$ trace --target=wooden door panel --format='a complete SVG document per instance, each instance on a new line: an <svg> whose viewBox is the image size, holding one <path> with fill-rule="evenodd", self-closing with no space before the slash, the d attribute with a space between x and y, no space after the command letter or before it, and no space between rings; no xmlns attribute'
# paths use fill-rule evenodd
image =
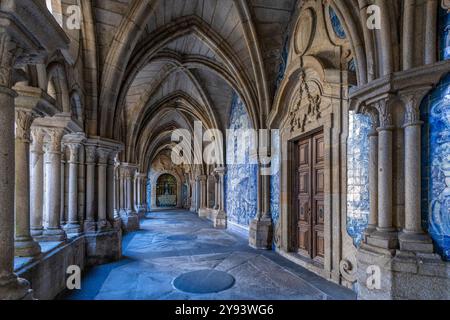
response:
<svg viewBox="0 0 450 320"><path fill-rule="evenodd" d="M324 241L324 224L325 220L324 211L324 193L325 189L324 162L324 135L321 133L299 141L297 149L296 163L297 170L296 189L297 201L296 205L297 209L297 248L299 253L306 257L323 263L323 258L325 254Z"/></svg>

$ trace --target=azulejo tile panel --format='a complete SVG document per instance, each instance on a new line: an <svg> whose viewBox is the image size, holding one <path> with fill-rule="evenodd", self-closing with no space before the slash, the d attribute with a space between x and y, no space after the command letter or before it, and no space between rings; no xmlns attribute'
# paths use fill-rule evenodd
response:
<svg viewBox="0 0 450 320"><path fill-rule="evenodd" d="M227 173L225 177L225 194L226 198L225 205L228 219L233 222L243 226L248 226L253 218L255 218L257 210L257 178L258 166L251 161L250 156L250 138L230 135L227 139ZM229 130L240 130L251 129L252 126L244 104L235 93L232 102ZM245 161L238 161L242 159Z"/></svg>
<svg viewBox="0 0 450 320"><path fill-rule="evenodd" d="M368 225L368 219L370 210L369 191L369 142L368 135L371 129L370 118L350 111L349 116L349 135L347 145L347 213L347 229L348 233L353 239L356 246L360 244L364 231Z"/></svg>
<svg viewBox="0 0 450 320"><path fill-rule="evenodd" d="M425 123L425 128L423 133L424 147L422 154L423 160L422 176L423 198L422 205L424 225L428 230L435 243L437 250L446 260L450 260L450 75L447 75L438 86L424 101L422 107L422 116Z"/></svg>

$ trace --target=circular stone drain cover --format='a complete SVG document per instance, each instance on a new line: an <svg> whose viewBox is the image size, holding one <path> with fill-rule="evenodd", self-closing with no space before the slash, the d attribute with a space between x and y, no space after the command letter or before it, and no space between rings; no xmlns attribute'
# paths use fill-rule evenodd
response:
<svg viewBox="0 0 450 320"><path fill-rule="evenodd" d="M234 285L235 281L234 277L229 274L228 273L214 270L200 270L196 271L187 273L181 275L174 280L173 284L175 288L184 292L197 294L216 293L226 290L230 288Z"/></svg>
<svg viewBox="0 0 450 320"><path fill-rule="evenodd" d="M171 236L167 237L168 240L177 241L192 241L197 239L197 236L191 235L173 235L175 236Z"/></svg>

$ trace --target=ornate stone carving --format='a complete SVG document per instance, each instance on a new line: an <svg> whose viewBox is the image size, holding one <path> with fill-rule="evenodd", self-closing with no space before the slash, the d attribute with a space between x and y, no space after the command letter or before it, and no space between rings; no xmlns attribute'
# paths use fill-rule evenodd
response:
<svg viewBox="0 0 450 320"><path fill-rule="evenodd" d="M380 126L380 121L378 112L376 108L374 107L368 106L364 106L362 109L362 113L370 117L371 127L372 125L372 130L375 134L377 128Z"/></svg>
<svg viewBox="0 0 450 320"><path fill-rule="evenodd" d="M80 144L74 143L73 143L66 144L66 145L69 151L69 163L78 163L79 159L79 156Z"/></svg>
<svg viewBox="0 0 450 320"><path fill-rule="evenodd" d="M37 153L43 153L43 147L44 143L45 133L44 129L36 127L37 128L31 128L31 141L32 139L31 151Z"/></svg>
<svg viewBox="0 0 450 320"><path fill-rule="evenodd" d="M46 131L50 138L50 139L47 145L47 149L49 152L60 153L61 151L62 142L62 138L64 134L64 129L60 128L47 128Z"/></svg>
<svg viewBox="0 0 450 320"><path fill-rule="evenodd" d="M346 259L345 259L340 262L340 272L343 278L348 281L352 283L356 282L357 278L357 271L356 264L355 264L350 261Z"/></svg>
<svg viewBox="0 0 450 320"><path fill-rule="evenodd" d="M391 112L388 101L387 99L382 99L376 103L376 108L378 111L380 128L388 128L392 127L393 123L392 113Z"/></svg>
<svg viewBox="0 0 450 320"><path fill-rule="evenodd" d="M95 163L96 159L96 147L94 146L86 146L85 151L86 158L86 162L87 164L91 164Z"/></svg>
<svg viewBox="0 0 450 320"><path fill-rule="evenodd" d="M7 33L3 32L0 35L0 86L3 86L9 88L12 86L12 73L14 62L16 56L17 48L15 44Z"/></svg>
<svg viewBox="0 0 450 320"><path fill-rule="evenodd" d="M300 76L300 82L298 102L293 107L290 112L290 119L291 133L298 129L299 129L304 133L306 124L317 120L321 118L321 113L320 109L321 99L320 95L312 95L308 84L306 80L306 73L301 69ZM307 108L306 113L302 113L303 99L306 94L307 102Z"/></svg>
<svg viewBox="0 0 450 320"><path fill-rule="evenodd" d="M98 162L99 165L106 165L108 161L110 152L110 150L102 148L98 148L97 150Z"/></svg>
<svg viewBox="0 0 450 320"><path fill-rule="evenodd" d="M441 4L442 8L449 11L450 13L450 0L442 0Z"/></svg>
<svg viewBox="0 0 450 320"><path fill-rule="evenodd" d="M15 109L15 114L15 135L16 139L22 140L28 142L32 141L31 140L31 127L32 123L36 117L34 113L28 110Z"/></svg>

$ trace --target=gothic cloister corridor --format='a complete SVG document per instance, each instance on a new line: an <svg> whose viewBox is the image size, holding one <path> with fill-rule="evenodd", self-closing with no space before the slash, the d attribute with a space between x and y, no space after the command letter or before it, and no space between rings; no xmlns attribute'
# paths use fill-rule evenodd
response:
<svg viewBox="0 0 450 320"><path fill-rule="evenodd" d="M155 300L159 302L207 300L450 300L450 0L0 0L0 301Z"/></svg>
<svg viewBox="0 0 450 320"><path fill-rule="evenodd" d="M324 300L328 299L347 300L357 298L352 291L327 281L299 266L269 251L258 251L249 247L247 240L241 233L214 229L211 222L200 218L189 211L181 210L167 210L148 214L148 218L141 220L141 230L126 235L123 240L123 259L117 262L95 267L87 272L82 282L82 290L66 295L63 299L80 300ZM232 287L219 293L201 294L186 293L173 287L173 280L181 274L193 271L211 269L227 272L236 279ZM198 282L203 281L199 277Z"/></svg>

